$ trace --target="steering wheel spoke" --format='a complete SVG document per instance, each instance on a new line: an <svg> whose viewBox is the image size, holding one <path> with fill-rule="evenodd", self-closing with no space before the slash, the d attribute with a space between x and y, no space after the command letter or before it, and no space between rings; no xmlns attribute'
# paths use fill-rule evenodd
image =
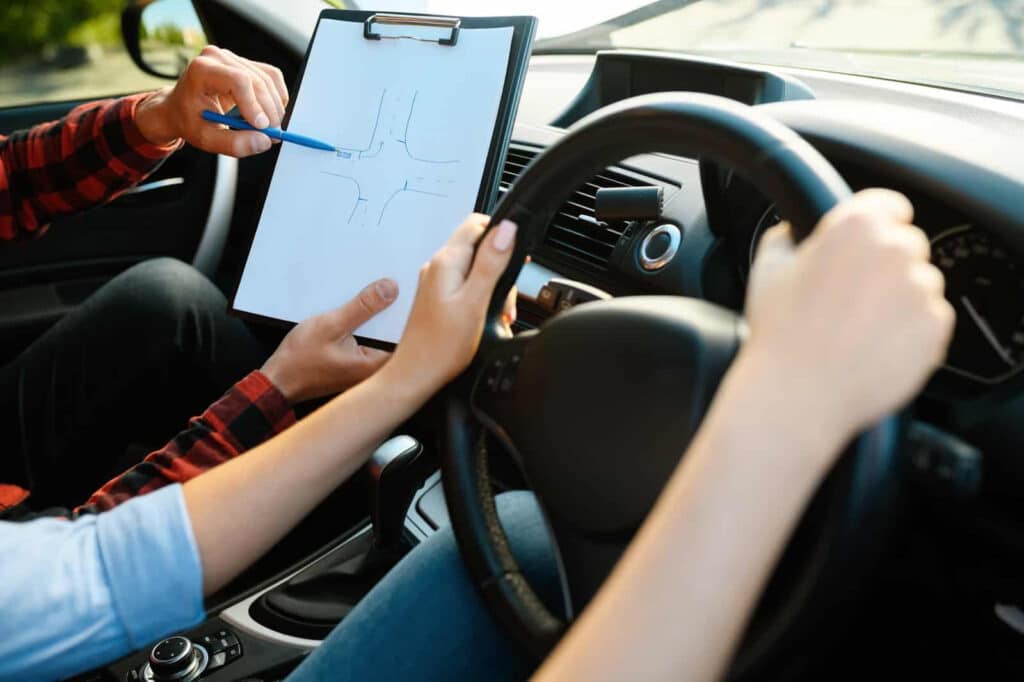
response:
<svg viewBox="0 0 1024 682"><path fill-rule="evenodd" d="M492 342L490 347L479 364L471 389L470 406L474 417L505 445L507 451L521 466L522 460L515 442L514 433L516 418L530 407L524 403L523 391L519 390L519 371L530 344L540 332L530 331L508 338Z"/></svg>

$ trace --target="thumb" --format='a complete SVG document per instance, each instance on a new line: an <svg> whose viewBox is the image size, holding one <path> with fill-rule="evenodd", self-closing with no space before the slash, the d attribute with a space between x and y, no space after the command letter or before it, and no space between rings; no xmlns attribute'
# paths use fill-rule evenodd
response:
<svg viewBox="0 0 1024 682"><path fill-rule="evenodd" d="M505 270L511 257L516 233L518 226L508 219L502 221L484 237L477 249L471 270L466 280L465 289L466 293L475 300L489 300L497 281Z"/></svg>
<svg viewBox="0 0 1024 682"><path fill-rule="evenodd" d="M350 334L393 303L398 294L398 285L393 279L385 278L376 281L367 286L354 298L342 306L325 314L335 337L339 338Z"/></svg>

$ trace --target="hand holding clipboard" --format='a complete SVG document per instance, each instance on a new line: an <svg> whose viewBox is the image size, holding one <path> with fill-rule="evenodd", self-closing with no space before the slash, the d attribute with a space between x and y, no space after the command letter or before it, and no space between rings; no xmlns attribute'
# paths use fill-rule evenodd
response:
<svg viewBox="0 0 1024 682"><path fill-rule="evenodd" d="M401 336L416 289L418 270L446 240L451 231L471 211L487 212L497 198L500 175L523 80L535 23L533 18L460 18L329 10L322 12L282 129L268 132L298 144L281 146L253 242L232 305L235 312L270 321L295 322L333 308L352 297L368 282L389 276L399 282L399 300L357 332L360 342L390 348Z"/></svg>

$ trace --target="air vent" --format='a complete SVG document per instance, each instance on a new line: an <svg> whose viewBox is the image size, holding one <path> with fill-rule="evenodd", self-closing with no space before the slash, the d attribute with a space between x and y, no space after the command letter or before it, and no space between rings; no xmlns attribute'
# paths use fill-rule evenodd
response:
<svg viewBox="0 0 1024 682"><path fill-rule="evenodd" d="M555 215L547 231L543 244L548 248L571 260L574 264L592 270L605 271L615 246L626 227L625 221L613 222L604 227L586 220L594 218L596 191L603 188L648 186L657 183L611 168L593 177L573 192ZM541 149L513 144L509 148L500 183L501 192L507 191L528 164L540 153Z"/></svg>

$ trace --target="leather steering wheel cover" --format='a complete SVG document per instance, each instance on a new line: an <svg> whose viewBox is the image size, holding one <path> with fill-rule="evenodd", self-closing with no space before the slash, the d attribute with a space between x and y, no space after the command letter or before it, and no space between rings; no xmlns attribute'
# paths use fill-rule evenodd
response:
<svg viewBox="0 0 1024 682"><path fill-rule="evenodd" d="M501 525L491 489L486 449L480 429L472 429L473 419L465 402L450 395L445 407L445 446L442 452L442 481L451 521L459 549L473 580L480 590L492 613L506 630L539 661L557 644L565 629L565 624L551 613L529 585L519 569ZM452 505L453 496L478 503Z"/></svg>
<svg viewBox="0 0 1024 682"><path fill-rule="evenodd" d="M822 155L793 131L752 108L719 97L682 93L649 95L625 100L584 118L530 164L494 209L491 226L506 218L519 222L520 230L510 267L501 277L490 305L479 357L487 353L488 344L500 336L499 318L504 299L519 275L525 256L537 246L549 221L566 196L585 179L623 159L642 153L664 152L691 158L705 158L731 168L763 191L791 221L797 239L806 236L824 213L850 194L849 186ZM492 614L535 657L542 658L557 644L566 626L543 606L521 575L496 514L485 455L478 446L480 430L471 417L466 400L468 385L455 385L450 391L445 419L447 432L442 457L443 483L451 521L463 559ZM887 479L891 464L880 452L892 440L893 422L888 420L857 440L857 455L847 461L857 470L850 478L862 485L850 498L857 509L869 505L870 483ZM737 672L757 670L759 660L772 648L766 640L748 656L741 654ZM767 629L776 643L789 639L783 623L772 623Z"/></svg>

